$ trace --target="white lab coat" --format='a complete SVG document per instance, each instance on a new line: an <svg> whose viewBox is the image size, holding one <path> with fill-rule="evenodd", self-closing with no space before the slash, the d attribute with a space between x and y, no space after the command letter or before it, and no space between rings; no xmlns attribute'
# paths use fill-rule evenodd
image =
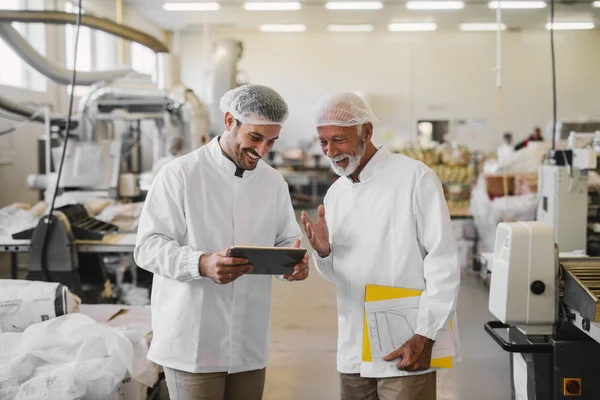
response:
<svg viewBox="0 0 600 400"><path fill-rule="evenodd" d="M402 155L393 154L381 147L360 173L358 184L345 177L339 178L328 190L324 202L332 252L326 259L313 254L317 270L327 279L336 284L338 309L338 345L337 366L340 373L360 373L364 377L389 377L425 373L430 371L411 373L398 370L394 364L383 367L361 362L363 333L365 286L369 284L424 290L420 300L418 320L415 333L433 339L454 315L460 280L458 257L448 210L440 181L432 170L423 164Z"/></svg>
<svg viewBox="0 0 600 400"><path fill-rule="evenodd" d="M170 154L163 157L156 161L152 167L152 174L157 175L161 168L168 163L176 158L174 155Z"/></svg>
<svg viewBox="0 0 600 400"><path fill-rule="evenodd" d="M510 145L506 144L502 144L497 150L497 156L499 165L500 164L504 164L515 152L514 147Z"/></svg>
<svg viewBox="0 0 600 400"><path fill-rule="evenodd" d="M275 246L289 246L302 235L291 204L288 187L281 175L261 160L253 171L244 171L242 179L234 176L236 167L222 152L216 137L210 143L191 153L174 160L162 168L149 191L140 220L134 257L138 265L154 274L151 302L153 338L147 358L160 365L193 373L222 372L234 373L265 368L267 363L269 339L271 276L261 275L244 275L230 284L220 285L199 275L199 258L204 252L211 253L236 245Z"/></svg>

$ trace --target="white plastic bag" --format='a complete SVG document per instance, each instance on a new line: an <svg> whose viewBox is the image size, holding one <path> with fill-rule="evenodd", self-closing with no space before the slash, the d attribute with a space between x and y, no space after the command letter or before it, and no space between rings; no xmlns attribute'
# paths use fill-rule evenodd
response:
<svg viewBox="0 0 600 400"><path fill-rule="evenodd" d="M79 311L80 299L74 295L63 285L59 283L18 280L0 280L0 332L19 332L36 323L45 321L63 315Z"/></svg>
<svg viewBox="0 0 600 400"><path fill-rule="evenodd" d="M22 333L0 333L0 344L6 340L11 342L11 348L0 346L0 400L15 399L114 399L118 398L117 390L123 379L128 376L147 386L153 386L157 379L157 375L152 363L146 359L148 347L144 338L141 334L131 330L126 331L98 323L86 315L77 313L59 317L44 323L32 325Z"/></svg>

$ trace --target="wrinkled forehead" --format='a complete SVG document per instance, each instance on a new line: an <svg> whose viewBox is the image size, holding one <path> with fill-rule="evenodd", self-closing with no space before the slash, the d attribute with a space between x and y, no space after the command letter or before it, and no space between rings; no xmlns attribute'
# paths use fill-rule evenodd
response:
<svg viewBox="0 0 600 400"><path fill-rule="evenodd" d="M325 126L317 127L317 134L320 140L325 140L332 139L338 137L350 137L353 135L357 135L357 126L343 127L330 125L332 126Z"/></svg>

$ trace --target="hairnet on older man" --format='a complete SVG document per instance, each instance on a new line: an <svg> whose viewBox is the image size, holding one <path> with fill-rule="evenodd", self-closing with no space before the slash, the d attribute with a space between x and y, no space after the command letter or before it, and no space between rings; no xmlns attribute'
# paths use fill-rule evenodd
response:
<svg viewBox="0 0 600 400"><path fill-rule="evenodd" d="M230 112L236 119L242 123L253 125L282 125L286 120L288 116L288 108L286 103L282 97L274 90L265 86L253 84L247 84L231 90L225 93L222 97L220 103L220 108L223 113Z"/></svg>
<svg viewBox="0 0 600 400"><path fill-rule="evenodd" d="M375 115L365 103L360 96L353 93L327 94L319 99L313 109L313 113L314 121L317 127L328 126L335 126L346 127L363 125L368 122L374 123L378 121Z"/></svg>

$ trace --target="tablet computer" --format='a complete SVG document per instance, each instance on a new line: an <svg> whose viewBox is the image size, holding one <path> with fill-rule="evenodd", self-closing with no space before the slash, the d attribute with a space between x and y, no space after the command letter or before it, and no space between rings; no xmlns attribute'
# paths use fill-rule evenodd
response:
<svg viewBox="0 0 600 400"><path fill-rule="evenodd" d="M248 263L254 266L254 270L248 274L290 275L294 273L294 266L301 262L307 250L303 248L287 247L270 247L248 246L234 246L229 249L227 257L238 257L248 259Z"/></svg>

